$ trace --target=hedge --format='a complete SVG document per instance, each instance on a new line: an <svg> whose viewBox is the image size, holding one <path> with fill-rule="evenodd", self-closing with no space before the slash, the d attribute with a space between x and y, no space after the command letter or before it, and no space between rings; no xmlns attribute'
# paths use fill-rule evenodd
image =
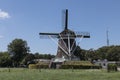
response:
<svg viewBox="0 0 120 80"><path fill-rule="evenodd" d="M117 69L117 65L115 64L108 64L107 67L108 72L113 71L119 71Z"/></svg>
<svg viewBox="0 0 120 80"><path fill-rule="evenodd" d="M43 68L41 69L45 68L43 69L49 68L48 65L43 65L33 64L29 64L29 69L40 69Z"/></svg>
<svg viewBox="0 0 120 80"><path fill-rule="evenodd" d="M101 67L100 66L92 65L76 65L72 64L74 65L61 65L60 69L100 69Z"/></svg>
<svg viewBox="0 0 120 80"><path fill-rule="evenodd" d="M89 61L66 61L65 63L64 61L64 65L63 63L60 68L63 69L72 69L70 68L75 69L100 69L101 67L102 66L98 66L93 64Z"/></svg>
<svg viewBox="0 0 120 80"><path fill-rule="evenodd" d="M43 69L49 68L49 63L41 62L40 62L36 64L29 64L29 69L38 69L45 68Z"/></svg>
<svg viewBox="0 0 120 80"><path fill-rule="evenodd" d="M49 68L48 64L41 64L43 65L36 64L38 69L42 69L40 68L44 69Z"/></svg>
<svg viewBox="0 0 120 80"><path fill-rule="evenodd" d="M99 69L102 67L100 66L94 65L89 61L68 61L64 62L61 66L60 69ZM49 68L49 63L44 62L40 62L36 64L29 64L29 69L42 69L43 68L44 69Z"/></svg>
<svg viewBox="0 0 120 80"><path fill-rule="evenodd" d="M31 69L37 69L37 65L35 64L29 64L28 68Z"/></svg>

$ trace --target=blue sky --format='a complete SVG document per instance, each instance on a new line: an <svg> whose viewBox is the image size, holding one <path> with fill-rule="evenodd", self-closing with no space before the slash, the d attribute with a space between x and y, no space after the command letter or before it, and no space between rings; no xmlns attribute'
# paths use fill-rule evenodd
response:
<svg viewBox="0 0 120 80"><path fill-rule="evenodd" d="M62 23L62 10L67 9L69 10L69 29L71 29L75 31L83 32L85 31L90 32L92 38L88 39L81 39L83 40L79 43L80 47L84 49L88 49L92 48L96 49L106 45L106 31L108 27L109 33L110 45L120 45L120 37L119 33L120 29L120 0L0 0L0 51L5 51L7 50L7 46L10 42L16 38L19 38L27 41L31 51L33 53L37 52L42 53L47 53L56 54L57 50L57 46L52 40L48 39L40 39L39 36L39 32L60 32L63 30ZM77 41L81 41L78 38Z"/></svg>

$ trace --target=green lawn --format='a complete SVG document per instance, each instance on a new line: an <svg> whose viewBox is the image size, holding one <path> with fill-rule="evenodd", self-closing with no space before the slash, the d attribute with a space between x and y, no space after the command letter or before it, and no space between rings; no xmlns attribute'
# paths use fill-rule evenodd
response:
<svg viewBox="0 0 120 80"><path fill-rule="evenodd" d="M65 70L61 69L42 69L41 72L39 70L33 69L26 69L18 68L20 69L15 68L11 68L9 73L9 70L6 68L0 68L0 80L120 80L120 72L111 72L109 73L105 70L96 70L90 69L92 70L88 69L90 70L73 70L73 71L70 69L66 70L68 69Z"/></svg>

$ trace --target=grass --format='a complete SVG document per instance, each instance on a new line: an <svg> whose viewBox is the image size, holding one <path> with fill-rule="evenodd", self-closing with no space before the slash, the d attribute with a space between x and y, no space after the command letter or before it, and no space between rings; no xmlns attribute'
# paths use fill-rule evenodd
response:
<svg viewBox="0 0 120 80"><path fill-rule="evenodd" d="M9 73L9 69L7 68L0 68L0 80L120 80L120 72L111 72L109 73L105 70L95 70L91 69L87 70L77 70L65 69L67 70L59 69L42 69L41 71L36 69L29 69L15 68L11 68Z"/></svg>

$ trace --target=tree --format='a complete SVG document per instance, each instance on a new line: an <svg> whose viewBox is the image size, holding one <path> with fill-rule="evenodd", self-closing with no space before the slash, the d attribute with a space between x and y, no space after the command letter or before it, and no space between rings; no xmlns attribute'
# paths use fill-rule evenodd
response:
<svg viewBox="0 0 120 80"><path fill-rule="evenodd" d="M120 61L120 46L116 45L111 45L113 46L104 46L98 49L91 53L89 54L93 56L93 59L101 59L102 60L106 59L110 61ZM96 55L93 55L94 54ZM97 58L95 58L95 57L96 57Z"/></svg>
<svg viewBox="0 0 120 80"><path fill-rule="evenodd" d="M77 46L75 51L74 54L76 56L80 58L80 60L86 60L86 50L81 49L79 46Z"/></svg>
<svg viewBox="0 0 120 80"><path fill-rule="evenodd" d="M26 41L25 41L21 39L14 39L8 46L8 51L12 59L15 66L19 65L20 63L23 59L28 53L30 51Z"/></svg>
<svg viewBox="0 0 120 80"><path fill-rule="evenodd" d="M34 60L35 58L34 54L27 54L24 59L23 58L22 64L27 65L28 65L28 62L30 62Z"/></svg>
<svg viewBox="0 0 120 80"><path fill-rule="evenodd" d="M38 52L37 52L34 54L35 58L36 59L40 59L40 57Z"/></svg>
<svg viewBox="0 0 120 80"><path fill-rule="evenodd" d="M9 52L0 52L0 67L7 67L12 66L12 62L9 54L7 53Z"/></svg>
<svg viewBox="0 0 120 80"><path fill-rule="evenodd" d="M38 52L34 54L36 60L37 59L51 59L55 57L55 55L49 54L39 54Z"/></svg>
<svg viewBox="0 0 120 80"><path fill-rule="evenodd" d="M88 59L92 60L96 60L100 59L100 55L101 54L97 53L97 51L93 49L89 49L91 50L88 50L88 55L87 53Z"/></svg>
<svg viewBox="0 0 120 80"><path fill-rule="evenodd" d="M107 53L107 59L110 61L120 61L120 46L111 46Z"/></svg>
<svg viewBox="0 0 120 80"><path fill-rule="evenodd" d="M104 46L100 48L95 51L99 54L99 58L103 60L108 58L107 57L108 49L109 51L111 47L107 46Z"/></svg>

